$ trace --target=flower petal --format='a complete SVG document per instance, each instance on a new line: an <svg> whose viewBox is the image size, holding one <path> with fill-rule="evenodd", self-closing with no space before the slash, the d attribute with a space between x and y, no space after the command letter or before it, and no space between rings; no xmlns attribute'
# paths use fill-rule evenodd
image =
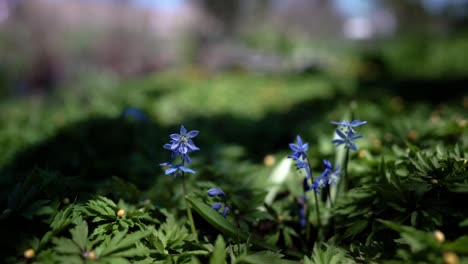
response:
<svg viewBox="0 0 468 264"><path fill-rule="evenodd" d="M177 171L178 168L176 167L172 167L170 168L165 171L165 175L168 175L173 173Z"/></svg>
<svg viewBox="0 0 468 264"><path fill-rule="evenodd" d="M341 145L341 144L345 143L345 141L340 139L334 139L336 140L331 140L333 141L331 142L337 146Z"/></svg>
<svg viewBox="0 0 468 264"><path fill-rule="evenodd" d="M291 143L290 142L289 146L291 149L292 150L295 152L299 151L299 146L295 144Z"/></svg>
<svg viewBox="0 0 468 264"><path fill-rule="evenodd" d="M352 150L357 151L358 148L357 147L355 143L351 142L350 141L348 145Z"/></svg>
<svg viewBox="0 0 468 264"><path fill-rule="evenodd" d="M182 125L181 124L180 131L180 135L182 136L186 135L187 131L185 127Z"/></svg>
<svg viewBox="0 0 468 264"><path fill-rule="evenodd" d="M179 134L172 134L171 133L170 138L176 141L179 141L181 139L181 135Z"/></svg>
<svg viewBox="0 0 468 264"><path fill-rule="evenodd" d="M220 210L223 205L221 202L217 202L213 204L212 204L211 208L212 208L216 211Z"/></svg>
<svg viewBox="0 0 468 264"><path fill-rule="evenodd" d="M347 138L346 137L346 136L341 130L337 129L335 131L338 136L343 139Z"/></svg>
<svg viewBox="0 0 468 264"><path fill-rule="evenodd" d="M182 166L181 166L178 168L184 172L194 174L197 172L189 168Z"/></svg>
<svg viewBox="0 0 468 264"><path fill-rule="evenodd" d="M225 196L225 194L223 190L219 188L212 188L208 190L207 193L209 196L214 197L218 196L223 197Z"/></svg>
<svg viewBox="0 0 468 264"><path fill-rule="evenodd" d="M195 130L191 130L193 131L188 132L186 136L190 138L192 138L196 137L199 133L199 131Z"/></svg>

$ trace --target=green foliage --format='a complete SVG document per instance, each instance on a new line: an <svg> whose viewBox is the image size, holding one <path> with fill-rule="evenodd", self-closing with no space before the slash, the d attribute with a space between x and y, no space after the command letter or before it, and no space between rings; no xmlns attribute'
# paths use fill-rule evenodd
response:
<svg viewBox="0 0 468 264"><path fill-rule="evenodd" d="M361 92L342 87L323 76L257 76L232 73L218 77L192 71L185 79L168 72L148 79L128 81L115 90L97 89L81 90L72 95L59 95L46 99L18 99L0 104L0 175L1 197L0 228L3 237L0 241L0 252L8 263L270 263L430 263L441 263L446 252L457 254L462 264L467 258L468 213L463 202L468 200L468 141L464 107L457 97L436 109L429 103L390 99L392 93L362 96ZM322 159L332 159L337 152L330 142L333 129L329 120L340 120L348 110L350 96L358 99L352 108L355 115L369 123L361 129L365 137L358 143L360 151L351 153L349 168L349 192L339 192L332 204L328 199L328 189L319 196L324 240L318 241L314 199L309 192L307 204L309 229L300 228L297 199L302 193L302 175L294 171L286 158L288 145L298 133L310 142L309 154L314 177L320 174ZM198 173L187 178L188 197L184 200L181 178L165 177L157 164L169 158L162 148L174 126L183 123L200 131L198 144L202 150L191 164ZM231 210L226 219L210 207L216 198L207 197L206 191L214 186L221 187L226 194L226 203ZM117 118L123 107L136 104L148 113L152 121L145 123ZM197 233L190 231L185 211L187 205L192 208ZM434 230L441 230L446 238L442 243L434 237ZM276 160L275 165L261 163L268 153ZM25 257L27 249L34 249L33 257ZM334 163L341 163L338 154Z"/></svg>

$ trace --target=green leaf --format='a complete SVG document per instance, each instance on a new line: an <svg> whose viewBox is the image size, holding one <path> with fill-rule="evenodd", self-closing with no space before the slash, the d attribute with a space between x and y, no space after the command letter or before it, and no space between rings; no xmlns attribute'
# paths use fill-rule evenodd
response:
<svg viewBox="0 0 468 264"><path fill-rule="evenodd" d="M65 238L53 238L52 240L55 245L55 250L60 253L67 254L79 254L81 253L81 249L80 248L76 243L69 239Z"/></svg>
<svg viewBox="0 0 468 264"><path fill-rule="evenodd" d="M226 262L225 260L226 256L225 249L226 246L223 238L220 234L217 238L215 243L213 252L210 258L210 264L221 264Z"/></svg>
<svg viewBox="0 0 468 264"><path fill-rule="evenodd" d="M450 250L455 252L464 254L468 254L468 235L465 235L452 242L448 242L444 244L444 249L446 250Z"/></svg>
<svg viewBox="0 0 468 264"><path fill-rule="evenodd" d="M87 224L83 219L79 218L79 220L76 220L76 226L70 230L70 232L72 236L72 240L78 245L80 249L84 250L86 247L88 243L88 226Z"/></svg>
<svg viewBox="0 0 468 264"><path fill-rule="evenodd" d="M104 244L102 251L100 252L100 256L106 256L110 255L119 251L127 250L128 248L133 246L139 241L143 238L149 235L153 232L153 229L147 229L149 230L139 231L127 235L127 230L118 233L113 236L111 240Z"/></svg>
<svg viewBox="0 0 468 264"><path fill-rule="evenodd" d="M414 253L429 249L434 249L438 248L439 244L435 239L432 234L421 231L412 227L400 225L396 223L389 221L382 220L378 220L390 228L394 230L399 232L404 242L410 246L412 252Z"/></svg>
<svg viewBox="0 0 468 264"><path fill-rule="evenodd" d="M235 226L224 218L223 216L201 201L197 200L187 197L187 200L197 213L198 213L207 221L213 226L220 231L225 234L233 238L239 237L245 240L249 236L241 231Z"/></svg>
<svg viewBox="0 0 468 264"><path fill-rule="evenodd" d="M350 227L349 226L345 232L344 237L344 238L353 237L357 234L363 231L368 225L368 221L366 220L358 220L353 223L352 223Z"/></svg>
<svg viewBox="0 0 468 264"><path fill-rule="evenodd" d="M247 234L236 228L233 224L228 221L217 212L207 205L201 201L197 200L187 197L187 200L196 212L200 214L205 220L218 230L234 239L239 239L246 240L250 237ZM272 245L263 242L258 240L250 239L250 242L255 245L272 251L279 251L281 250ZM284 250L285 254L298 257L303 257L298 253L291 250Z"/></svg>
<svg viewBox="0 0 468 264"><path fill-rule="evenodd" d="M285 255L277 253L270 251L262 251L260 252L255 253L248 255L243 255L238 258L237 257L236 263L260 264L264 263L275 264L288 264L297 263L297 261L294 261L282 259Z"/></svg>

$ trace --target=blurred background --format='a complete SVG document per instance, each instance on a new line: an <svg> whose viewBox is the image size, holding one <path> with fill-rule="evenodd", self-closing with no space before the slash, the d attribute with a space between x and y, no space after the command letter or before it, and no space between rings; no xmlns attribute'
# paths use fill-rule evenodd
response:
<svg viewBox="0 0 468 264"><path fill-rule="evenodd" d="M361 173L376 165L383 155L393 157L395 149L411 147L432 148L438 144L467 146L468 72L468 0L120 0L0 0L0 222L1 229L0 255L17 251L20 257L33 233L40 238L48 227L40 220L54 212L41 209L45 203L56 207L98 195L134 203L150 200L159 208L183 208L180 181L165 176L159 164L170 160L170 154L162 147L183 123L188 130L200 130L195 142L201 150L191 155L197 174L190 177L188 185L199 192L215 185L232 194L236 189L252 194L254 189L265 192L272 166L287 155L289 145L299 133L310 144L309 155L315 171L320 171L322 158L332 159L336 150L330 142L335 132L330 120L350 119L350 107L356 118L369 122L358 131L366 136L358 144L363 151L352 154L374 166L355 165ZM303 179L297 178L290 186L299 186Z"/></svg>
<svg viewBox="0 0 468 264"><path fill-rule="evenodd" d="M194 166L213 165L216 171L223 170L216 164L220 157L233 161L246 160L261 165L265 155L285 151L298 132L317 144L316 155L331 155L333 148L329 143L333 130L329 124L329 120L340 120L349 109L349 102L357 102L356 116L373 124L376 130L367 137L367 144L378 146L420 139L434 131L430 125L445 119L449 124L442 134L447 136L447 142L455 142L466 124L466 120L468 71L468 0L129 0L0 0L0 166L2 197L6 199L9 189L20 180L32 175L41 183L64 176L80 180L61 189L60 195L92 190L98 186L102 195L113 191L108 185L129 186L119 180L128 181L146 190L162 172L158 165L170 157L161 146L169 140L168 135L178 130L180 124L202 131L197 139L203 151ZM395 138L384 134L390 131L401 137ZM95 185L88 184L80 179L95 180Z"/></svg>
<svg viewBox="0 0 468 264"><path fill-rule="evenodd" d="M44 95L58 89L78 89L95 82L113 82L144 77L168 70L196 69L210 72L239 71L273 74L332 72L348 77L352 75L374 80L388 73L390 78L429 78L464 79L468 72L468 52L467 35L468 1L462 0L243 0L217 1L213 0L0 0L0 98L27 95Z"/></svg>

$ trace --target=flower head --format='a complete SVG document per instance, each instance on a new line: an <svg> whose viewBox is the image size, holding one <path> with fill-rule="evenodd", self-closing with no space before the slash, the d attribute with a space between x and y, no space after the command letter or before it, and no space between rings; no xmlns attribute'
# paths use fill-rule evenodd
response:
<svg viewBox="0 0 468 264"><path fill-rule="evenodd" d="M161 163L160 166L167 167L168 167L165 171L165 173L166 175L173 174L174 178L175 177L178 175L179 171L193 174L197 173L193 170L184 166L182 165L184 164L172 164L168 162L163 162L165 163Z"/></svg>
<svg viewBox="0 0 468 264"><path fill-rule="evenodd" d="M222 208L223 204L224 203L218 202L217 202L213 204L212 205L211 207L216 211L218 211Z"/></svg>
<svg viewBox="0 0 468 264"><path fill-rule="evenodd" d="M337 184L336 183L341 176L340 169L340 165L336 166L335 170L333 170L332 163L328 160L323 160L324 170L314 181L312 187L316 193L320 193L320 188L323 188L329 185Z"/></svg>
<svg viewBox="0 0 468 264"><path fill-rule="evenodd" d="M355 120L351 122L345 121L347 120L341 120L343 121L335 122L337 121L333 121L330 123L337 125L343 126L347 128L347 130L351 130L354 134L355 132L353 128L367 123L367 121Z"/></svg>
<svg viewBox="0 0 468 264"><path fill-rule="evenodd" d="M337 146L338 146L342 144L345 144L345 146L352 149L353 150L357 151L357 149L358 149L356 145L353 141L355 140L363 137L363 135L359 134L360 135L355 134L352 130L348 130L346 134L345 134L341 131L338 129L337 128L336 132L340 139L336 139L331 142Z"/></svg>
<svg viewBox="0 0 468 264"><path fill-rule="evenodd" d="M193 151L199 150L199 148L195 146L194 142L191 140L199 134L199 131L195 130L194 130L187 132L186 128L182 125L181 125L179 134L175 133L170 135L171 140L170 142L170 146L168 146L169 144L164 145L164 148L170 147L168 148L177 154L181 154L183 155Z"/></svg>
<svg viewBox="0 0 468 264"><path fill-rule="evenodd" d="M308 149L308 143L303 143L302 139L298 134L297 136L297 144L291 143L290 142L289 146L293 152L292 154L288 155L288 158L291 158L295 160L301 159L299 158L306 159L307 157L306 152Z"/></svg>
<svg viewBox="0 0 468 264"><path fill-rule="evenodd" d="M224 191L222 189L218 188L212 188L207 191L207 194L212 197L218 197L216 196L222 197L226 196L225 195Z"/></svg>

